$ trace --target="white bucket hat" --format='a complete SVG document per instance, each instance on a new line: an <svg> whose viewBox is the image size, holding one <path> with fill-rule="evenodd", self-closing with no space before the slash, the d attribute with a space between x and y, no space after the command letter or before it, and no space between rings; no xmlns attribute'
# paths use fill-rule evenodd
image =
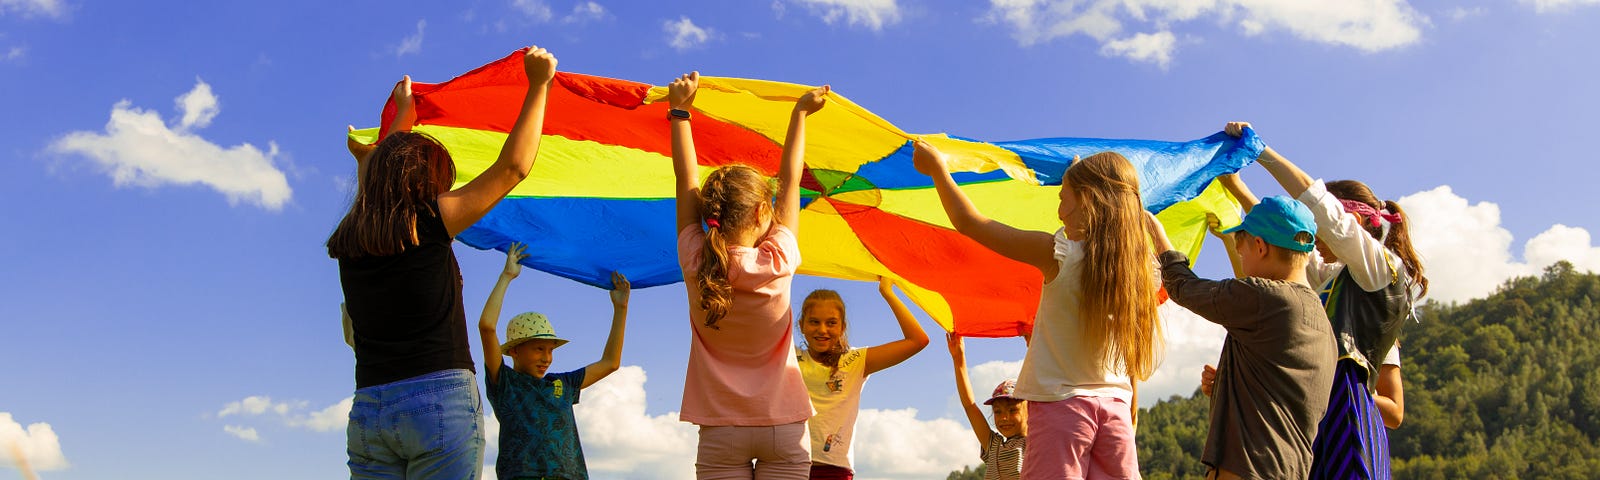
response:
<svg viewBox="0 0 1600 480"><path fill-rule="evenodd" d="M528 340L541 339L553 340L556 348L566 344L568 340L557 337L546 315L534 312L526 312L517 315L509 323L507 329L507 340L501 347L502 353L508 355L512 348Z"/></svg>

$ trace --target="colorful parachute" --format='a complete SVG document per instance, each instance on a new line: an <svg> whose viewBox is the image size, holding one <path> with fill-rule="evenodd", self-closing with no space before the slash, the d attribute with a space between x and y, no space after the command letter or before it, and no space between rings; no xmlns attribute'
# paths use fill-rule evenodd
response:
<svg viewBox="0 0 1600 480"><path fill-rule="evenodd" d="M928 178L912 169L910 135L835 92L826 107L809 119L801 221L802 274L857 280L887 276L944 328L969 336L1013 336L1030 330L1042 283L1038 270L998 255L953 231ZM490 213L456 239L475 248L505 250L512 241L530 244L526 266L607 289L610 271L621 271L639 288L682 282L675 251L674 191L664 87L564 72L557 74L550 91L541 147L530 176ZM1055 215L1060 177L1075 156L1113 150L1125 155L1139 170L1145 208L1157 213L1176 245L1194 257L1205 235L1208 213L1228 227L1239 222L1237 202L1211 180L1253 162L1263 147L1252 135L1240 141L1219 133L1191 142L1057 138L990 143L942 135L922 136L949 154L955 178L984 214L1015 227L1052 232L1061 226ZM526 85L520 51L441 84L414 83L419 130L444 143L457 164L457 187L472 179L494 162L521 105ZM702 178L718 166L741 162L774 176L792 102L812 87L749 79L701 77L693 128ZM369 143L378 136L374 128L351 134ZM384 125L392 117L394 105L385 106Z"/></svg>

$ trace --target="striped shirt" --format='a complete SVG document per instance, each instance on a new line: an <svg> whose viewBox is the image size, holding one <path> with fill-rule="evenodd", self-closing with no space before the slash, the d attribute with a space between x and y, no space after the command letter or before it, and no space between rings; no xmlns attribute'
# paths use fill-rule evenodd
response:
<svg viewBox="0 0 1600 480"><path fill-rule="evenodd" d="M1021 476L1023 452L1026 446L1026 436L1018 436L1008 439L997 432L991 431L989 441L980 458L985 462L986 469L984 480L1020 480Z"/></svg>

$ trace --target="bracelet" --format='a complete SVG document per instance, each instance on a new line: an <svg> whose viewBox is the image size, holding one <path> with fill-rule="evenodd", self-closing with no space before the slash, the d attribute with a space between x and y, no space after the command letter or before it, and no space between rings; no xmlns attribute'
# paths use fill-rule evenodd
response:
<svg viewBox="0 0 1600 480"><path fill-rule="evenodd" d="M690 111L684 109L674 108L670 108L668 114L669 120L674 119L678 119L687 120L691 119L692 115Z"/></svg>

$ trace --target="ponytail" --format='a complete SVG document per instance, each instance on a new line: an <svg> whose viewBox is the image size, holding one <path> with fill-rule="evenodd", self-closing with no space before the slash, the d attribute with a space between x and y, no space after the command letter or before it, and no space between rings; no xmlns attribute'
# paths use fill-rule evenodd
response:
<svg viewBox="0 0 1600 480"><path fill-rule="evenodd" d="M728 253L724 232L717 219L721 216L721 177L714 179L708 179L707 185L702 190L702 213L709 222L709 227L706 232L701 265L698 272L697 282L701 298L699 307L706 311L705 326L714 329L719 328L716 324L726 313L731 302L731 286L727 277Z"/></svg>
<svg viewBox="0 0 1600 480"><path fill-rule="evenodd" d="M1384 246L1395 253L1401 259L1410 280L1408 287L1419 287L1418 297L1427 296L1429 282L1424 273L1424 269L1419 256L1415 250L1409 237L1409 226L1410 218L1404 213L1397 202L1390 200L1384 202L1385 208L1390 212L1401 217L1401 221L1391 223L1388 235L1384 240Z"/></svg>
<svg viewBox="0 0 1600 480"><path fill-rule="evenodd" d="M1353 180L1338 180L1326 183L1327 191L1339 200L1349 200L1365 204L1375 209L1386 209L1389 213L1399 217L1398 221L1388 222L1388 231L1385 235L1382 221L1362 226L1372 237L1380 240L1386 249L1398 256L1410 280L1407 288L1416 287L1419 292L1417 297L1426 296L1429 283L1424 274L1424 268L1409 238L1409 224L1411 220L1396 202L1380 200L1364 183Z"/></svg>
<svg viewBox="0 0 1600 480"><path fill-rule="evenodd" d="M699 307L706 312L704 326L717 329L717 322L726 316L732 302L732 287L728 277L728 245L727 236L729 232L740 232L757 226L761 203L770 201L773 194L772 189L763 176L751 167L740 165L730 165L717 170L707 177L700 191L700 207L701 219L708 227L705 233L701 265L697 273L696 283L701 297Z"/></svg>

